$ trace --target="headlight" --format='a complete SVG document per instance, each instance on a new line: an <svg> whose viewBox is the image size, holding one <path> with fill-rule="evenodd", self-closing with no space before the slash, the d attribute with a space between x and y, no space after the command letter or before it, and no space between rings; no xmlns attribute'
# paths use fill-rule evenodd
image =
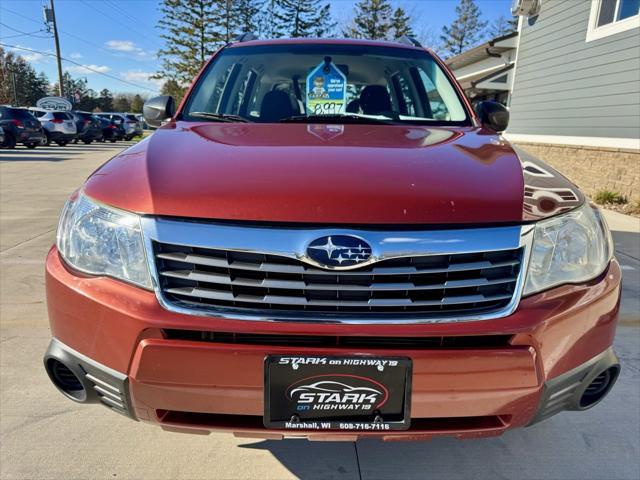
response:
<svg viewBox="0 0 640 480"><path fill-rule="evenodd" d="M524 292L526 295L567 283L580 283L593 279L604 271L613 253L611 237L607 227L599 212L588 204L582 207L567 213L536 224L532 249Z"/></svg>
<svg viewBox="0 0 640 480"><path fill-rule="evenodd" d="M135 284L148 289L152 287L138 215L112 208L97 203L81 194L73 196L66 204L60 219L57 235L57 247L64 260L74 269L92 275L106 275Z"/></svg>

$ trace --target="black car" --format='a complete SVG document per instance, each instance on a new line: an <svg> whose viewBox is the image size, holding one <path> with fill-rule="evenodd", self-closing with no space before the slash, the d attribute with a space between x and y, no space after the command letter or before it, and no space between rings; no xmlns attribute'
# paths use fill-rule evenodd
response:
<svg viewBox="0 0 640 480"><path fill-rule="evenodd" d="M81 141L87 144L97 141L103 136L102 128L100 124L90 112L74 111L69 112L73 117L76 124L77 132L77 136L74 140L74 143Z"/></svg>
<svg viewBox="0 0 640 480"><path fill-rule="evenodd" d="M43 136L40 122L28 111L24 109L5 106L0 106L0 127L2 127L4 132L4 141L1 147L8 148L13 148L20 142L29 148L34 148L42 142Z"/></svg>
<svg viewBox="0 0 640 480"><path fill-rule="evenodd" d="M108 141L113 143L124 138L125 134L124 129L119 125L109 119L97 116L92 117L98 122L101 129L102 134L102 138L99 140L103 142Z"/></svg>

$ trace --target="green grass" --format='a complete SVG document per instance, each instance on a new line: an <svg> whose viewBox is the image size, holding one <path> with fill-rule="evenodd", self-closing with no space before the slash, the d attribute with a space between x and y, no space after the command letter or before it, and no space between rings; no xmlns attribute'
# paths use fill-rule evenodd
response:
<svg viewBox="0 0 640 480"><path fill-rule="evenodd" d="M601 190L596 193L593 198L596 203L601 205L608 204L617 204L619 205L627 203L627 199L623 196L617 192L606 190Z"/></svg>

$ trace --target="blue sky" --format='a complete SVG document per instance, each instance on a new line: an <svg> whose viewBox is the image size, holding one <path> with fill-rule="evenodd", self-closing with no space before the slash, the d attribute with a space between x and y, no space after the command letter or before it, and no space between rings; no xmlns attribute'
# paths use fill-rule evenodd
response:
<svg viewBox="0 0 640 480"><path fill-rule="evenodd" d="M63 62L63 68L76 77L86 77L91 88L98 91L104 88L117 92L131 92L152 94L159 89L159 81L147 78L160 67L155 52L163 45L155 27L159 18L159 0L55 0L62 56L81 65ZM43 29L42 4L44 0L0 0L0 42L50 53L54 52L53 41ZM457 0L391 0L394 5L403 7L411 14L417 34L427 39L436 39L443 25L450 23L454 19ZM500 15L509 16L510 0L476 0L485 20L492 20ZM40 54L21 51L21 55L31 62L38 71L44 71L53 82L56 78L55 58ZM340 25L347 24L351 17L356 0L331 0L333 13ZM96 72L84 69L82 65L88 66Z"/></svg>

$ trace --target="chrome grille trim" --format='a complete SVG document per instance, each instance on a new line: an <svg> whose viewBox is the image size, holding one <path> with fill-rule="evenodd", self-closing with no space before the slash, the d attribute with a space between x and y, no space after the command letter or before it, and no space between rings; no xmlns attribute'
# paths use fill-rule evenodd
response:
<svg viewBox="0 0 640 480"><path fill-rule="evenodd" d="M533 227L527 225L486 228L466 228L443 230L399 230L241 226L210 222L199 222L143 217L141 221L150 269L157 298L163 307L176 313L243 320L376 324L393 323L442 323L486 320L507 316L515 310L520 299L528 263ZM342 234L359 236L366 239L372 247L371 260L356 269L337 271L320 269L305 258L306 246L317 237ZM428 265L431 257L459 255L459 261L445 265ZM491 276L483 272L501 268L517 268L517 276L502 275L498 269ZM501 259L499 253L519 249L520 258ZM156 244L175 246L178 251L156 251ZM459 278L470 270L479 270L474 278ZM410 311L417 308L448 308L442 311ZM330 295L333 290L337 297L324 298L322 291ZM442 290L442 298L431 298L438 290ZM479 260L472 255L499 258ZM393 298L406 290L406 298ZM416 258L415 265L409 265L409 258ZM508 295L499 288L509 288ZM256 254L264 259L256 262ZM242 261L248 255L252 261ZM368 292L367 300L360 297Z"/></svg>

